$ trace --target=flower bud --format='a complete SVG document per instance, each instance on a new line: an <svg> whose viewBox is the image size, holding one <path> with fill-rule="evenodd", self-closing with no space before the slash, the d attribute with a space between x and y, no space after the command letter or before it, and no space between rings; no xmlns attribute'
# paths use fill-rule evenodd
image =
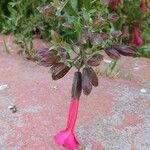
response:
<svg viewBox="0 0 150 150"><path fill-rule="evenodd" d="M80 40L79 41L81 45L82 43L82 45L87 43L88 39L88 36L84 35L81 35Z"/></svg>
<svg viewBox="0 0 150 150"><path fill-rule="evenodd" d="M74 77L72 87L72 98L74 99L78 99L79 100L81 94L82 86L82 75L80 71L76 71L74 75Z"/></svg>
<svg viewBox="0 0 150 150"><path fill-rule="evenodd" d="M70 67L63 63L56 63L58 64L54 64L51 68L52 74L52 78L53 80L57 80L63 77L67 74L70 69Z"/></svg>
<svg viewBox="0 0 150 150"><path fill-rule="evenodd" d="M109 38L109 34L106 32L101 32L100 35L101 36L103 40L107 40Z"/></svg>
<svg viewBox="0 0 150 150"><path fill-rule="evenodd" d="M65 22L67 23L63 23L62 26L69 29L73 29L74 28L74 24L69 22Z"/></svg>
<svg viewBox="0 0 150 150"><path fill-rule="evenodd" d="M116 38L120 36L121 36L122 32L118 30L119 31L114 31L111 33L112 37Z"/></svg>
<svg viewBox="0 0 150 150"><path fill-rule="evenodd" d="M40 57L44 57L50 54L52 54L57 55L57 51L52 49L51 51L50 48L41 48L43 49L39 49L37 52L38 56Z"/></svg>
<svg viewBox="0 0 150 150"><path fill-rule="evenodd" d="M96 45L101 44L103 41L103 39L99 33L92 33L90 36L90 40L91 44Z"/></svg>
<svg viewBox="0 0 150 150"><path fill-rule="evenodd" d="M54 42L59 43L61 41L60 36L56 31L51 30L51 37Z"/></svg>
<svg viewBox="0 0 150 150"><path fill-rule="evenodd" d="M110 14L108 17L108 19L109 21L114 23L118 21L119 17L117 14Z"/></svg>
<svg viewBox="0 0 150 150"><path fill-rule="evenodd" d="M40 60L40 64L46 67L49 67L59 62L60 60L60 56L57 55L57 51L55 50L49 50L49 48L42 48L44 49L40 49L37 53L37 55L38 55Z"/></svg>
<svg viewBox="0 0 150 150"><path fill-rule="evenodd" d="M114 48L121 54L125 56L130 56L134 57L136 54L136 48L132 46L122 45L117 45L112 47Z"/></svg>
<svg viewBox="0 0 150 150"><path fill-rule="evenodd" d="M92 68L91 66L89 69L90 80L93 86L96 87L98 86L98 78L95 72Z"/></svg>
<svg viewBox="0 0 150 150"><path fill-rule="evenodd" d="M54 16L55 12L54 13L54 8L50 5L45 5L45 6L38 8L39 12L41 13L46 17L50 17Z"/></svg>
<svg viewBox="0 0 150 150"><path fill-rule="evenodd" d="M97 19L94 19L92 23L92 27L95 27L93 28L98 27L102 24L102 19L95 18Z"/></svg>
<svg viewBox="0 0 150 150"><path fill-rule="evenodd" d="M61 57L62 58L66 59L70 59L70 57L69 53L66 51L67 50L61 47L59 47L58 50L58 52Z"/></svg>
<svg viewBox="0 0 150 150"><path fill-rule="evenodd" d="M92 57L87 60L88 65L93 66L97 66L101 64L99 63L103 60L103 56L100 54L96 54L92 56Z"/></svg>
<svg viewBox="0 0 150 150"><path fill-rule="evenodd" d="M105 49L106 54L111 58L114 59L119 59L120 57L120 55L118 51L112 47L109 47Z"/></svg>
<svg viewBox="0 0 150 150"><path fill-rule="evenodd" d="M90 80L89 69L90 68L85 67L84 69L83 67L82 78L82 88L83 92L85 95L89 95L92 89L92 85Z"/></svg>

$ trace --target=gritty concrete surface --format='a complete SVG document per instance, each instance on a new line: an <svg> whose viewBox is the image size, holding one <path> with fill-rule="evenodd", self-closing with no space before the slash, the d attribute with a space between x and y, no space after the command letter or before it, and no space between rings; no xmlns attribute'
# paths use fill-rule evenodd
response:
<svg viewBox="0 0 150 150"><path fill-rule="evenodd" d="M68 75L58 81L52 81L48 69L37 65L36 62L29 61L15 53L20 48L13 43L13 36L8 36L4 37L11 51L11 55L4 53L3 36L0 36L0 150L63 150L63 148L58 147L54 144L53 135L65 127L70 99L70 92L74 70L71 70ZM79 113L77 122L76 133L81 144L81 149L86 150L150 150L150 80L149 76L150 72L149 65L150 67L150 60L142 58L138 59L126 58L123 57L118 66L123 74L116 78L99 77L99 87L93 89L92 94L87 97L82 95L80 101ZM35 44L38 48L47 46L40 41L41 40L35 39ZM12 113L11 106L16 106L18 112ZM127 73L131 74L130 78L124 78Z"/></svg>

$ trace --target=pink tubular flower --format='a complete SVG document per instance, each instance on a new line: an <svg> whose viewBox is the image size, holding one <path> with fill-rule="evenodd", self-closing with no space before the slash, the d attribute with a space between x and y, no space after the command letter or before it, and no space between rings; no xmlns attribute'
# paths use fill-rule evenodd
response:
<svg viewBox="0 0 150 150"><path fill-rule="evenodd" d="M141 0L140 5L140 7L141 11L146 12L148 11L148 8L146 4L145 0Z"/></svg>
<svg viewBox="0 0 150 150"><path fill-rule="evenodd" d="M139 28L138 27L134 27L132 33L132 41L133 45L138 46L142 45L144 42L142 38L141 37L141 32Z"/></svg>
<svg viewBox="0 0 150 150"><path fill-rule="evenodd" d="M118 7L118 5L121 1L122 3L122 0L110 0L109 5L112 11L116 11Z"/></svg>
<svg viewBox="0 0 150 150"><path fill-rule="evenodd" d="M66 129L61 131L56 135L55 136L55 140L56 144L57 144L64 147L68 150L78 150L79 146L79 143L76 138L74 134L74 129L77 117L78 110L79 100L75 99L72 99L70 106L69 113L69 115Z"/></svg>

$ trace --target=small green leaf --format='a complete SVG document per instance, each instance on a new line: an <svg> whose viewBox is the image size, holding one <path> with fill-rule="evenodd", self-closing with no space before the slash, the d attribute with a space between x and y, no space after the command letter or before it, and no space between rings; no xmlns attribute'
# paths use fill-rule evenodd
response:
<svg viewBox="0 0 150 150"><path fill-rule="evenodd" d="M106 76L107 76L111 75L117 64L117 60L112 60L110 64L106 70L105 71Z"/></svg>
<svg viewBox="0 0 150 150"><path fill-rule="evenodd" d="M78 1L77 5L79 10L81 10L81 9L83 5L83 0L78 0Z"/></svg>
<svg viewBox="0 0 150 150"><path fill-rule="evenodd" d="M67 13L71 16L79 17L78 16L78 14L77 13L72 6L69 1L68 1L65 6L65 9Z"/></svg>
<svg viewBox="0 0 150 150"><path fill-rule="evenodd" d="M91 0L83 0L84 7L88 10L90 10L91 4Z"/></svg>

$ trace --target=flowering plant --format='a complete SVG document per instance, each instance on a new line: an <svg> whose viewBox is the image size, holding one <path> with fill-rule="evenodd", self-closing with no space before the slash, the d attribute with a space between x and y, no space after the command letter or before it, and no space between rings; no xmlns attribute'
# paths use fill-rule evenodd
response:
<svg viewBox="0 0 150 150"><path fill-rule="evenodd" d="M74 128L77 115L79 99L82 91L85 95L89 95L94 87L98 86L98 78L96 73L93 68L100 65L100 64L103 59L103 50L111 58L116 60L120 58L121 55L134 57L137 56L137 49L136 47L141 45L145 42L141 37L140 23L146 21L142 19L147 18L148 6L144 0L132 0L134 1L126 0L108 0L100 1L96 0L92 1L88 0L84 1L78 0L76 1L67 0L63 1L55 1L48 5L44 7L40 10L45 17L49 17L53 21L58 23L57 27L54 28L57 30L51 30L51 42L52 46L48 48L41 49L38 53L40 58L41 64L47 67L51 67L52 77L53 80L57 80L65 76L69 71L74 66L77 70L74 75L72 87L72 99L70 107L67 128L56 135L55 138L56 143L65 147L70 150L78 149L79 144L74 135ZM133 12L134 8L139 15L138 17ZM133 4L135 5L133 8ZM140 8L137 10L135 9Z"/></svg>

